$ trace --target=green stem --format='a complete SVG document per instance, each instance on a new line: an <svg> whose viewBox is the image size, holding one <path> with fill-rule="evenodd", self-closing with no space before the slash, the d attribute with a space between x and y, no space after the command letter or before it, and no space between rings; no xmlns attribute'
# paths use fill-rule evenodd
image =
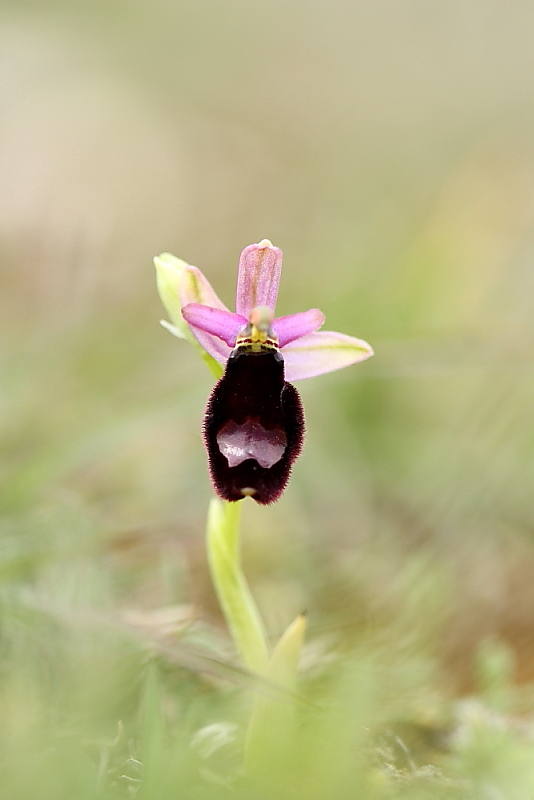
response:
<svg viewBox="0 0 534 800"><path fill-rule="evenodd" d="M240 524L241 502L230 503L213 498L209 507L207 525L207 553L213 583L224 615L235 645L243 663L249 670L264 674L267 668L268 660L267 639L262 619L253 598L243 572L241 563Z"/></svg>

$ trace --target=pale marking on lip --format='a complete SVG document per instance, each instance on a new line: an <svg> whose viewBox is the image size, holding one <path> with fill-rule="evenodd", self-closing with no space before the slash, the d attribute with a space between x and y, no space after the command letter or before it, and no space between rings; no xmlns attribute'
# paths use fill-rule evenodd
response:
<svg viewBox="0 0 534 800"><path fill-rule="evenodd" d="M248 419L241 426L231 420L224 425L216 436L216 440L221 453L227 458L230 469L249 459L254 459L261 467L269 469L282 458L287 446L287 438L284 431L279 428L268 430L263 427L257 419Z"/></svg>

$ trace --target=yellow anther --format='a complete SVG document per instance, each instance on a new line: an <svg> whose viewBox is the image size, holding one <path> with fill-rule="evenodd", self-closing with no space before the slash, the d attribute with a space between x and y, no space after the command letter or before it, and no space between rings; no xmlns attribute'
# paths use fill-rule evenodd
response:
<svg viewBox="0 0 534 800"><path fill-rule="evenodd" d="M276 334L271 326L274 318L272 309L266 306L258 306L251 311L248 324L238 335L236 341L236 345L246 344L251 352L261 352L265 347L272 348L276 348L278 344L278 340Z"/></svg>
<svg viewBox="0 0 534 800"><path fill-rule="evenodd" d="M271 328L273 320L273 312L269 307L263 306L258 306L251 311L249 320L251 328L251 338L255 341L257 340L263 342L268 338L269 333L272 333Z"/></svg>

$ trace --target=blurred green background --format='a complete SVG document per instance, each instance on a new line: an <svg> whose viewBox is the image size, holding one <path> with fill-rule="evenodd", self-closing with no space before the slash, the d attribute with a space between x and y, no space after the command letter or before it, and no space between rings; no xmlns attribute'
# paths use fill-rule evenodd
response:
<svg viewBox="0 0 534 800"><path fill-rule="evenodd" d="M199 427L212 380L192 350L157 325L164 313L155 290L152 256L166 250L202 268L229 306L233 304L237 261L242 248L267 236L285 252L279 314L320 306L329 328L364 338L376 348L374 360L300 385L307 413L307 444L284 498L267 511L246 500L244 539L247 572L273 638L304 608L309 612L308 674L358 647L384 672L376 692L391 714L385 723L442 731L455 716L456 699L488 690L494 661L501 664L513 714L530 712L534 695L533 303L534 289L534 4L507 0L307 0L84 0L2 3L0 7L0 264L1 584L4 735L14 749L5 797L38 797L86 796L58 778L66 740L72 771L85 787L98 760L85 741L114 740L118 721L136 717L149 644L180 638L179 681L168 663L167 702L189 710L191 731L222 716L220 694L187 667L189 645L234 658L207 577L202 534L210 491ZM40 743L59 730L62 745L44 755ZM30 752L39 754L33 777L19 768ZM414 743L414 762L427 763Z"/></svg>

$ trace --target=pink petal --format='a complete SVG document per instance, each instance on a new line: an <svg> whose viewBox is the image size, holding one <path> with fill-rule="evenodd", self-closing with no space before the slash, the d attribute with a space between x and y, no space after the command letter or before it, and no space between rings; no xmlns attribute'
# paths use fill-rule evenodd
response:
<svg viewBox="0 0 534 800"><path fill-rule="evenodd" d="M180 283L180 299L182 307L191 304L199 304L217 309L228 310L222 302L205 276L197 267L187 265Z"/></svg>
<svg viewBox="0 0 534 800"><path fill-rule="evenodd" d="M325 331L312 333L294 341L282 349L285 365L285 376L288 381L298 380L312 377L346 367L368 358L373 355L373 350L367 342L341 333Z"/></svg>
<svg viewBox="0 0 534 800"><path fill-rule="evenodd" d="M324 324L325 318L323 313L318 309L310 309L310 310L293 314L275 319L272 326L278 337L278 341L281 348L293 341L309 334L317 330Z"/></svg>
<svg viewBox="0 0 534 800"><path fill-rule="evenodd" d="M258 306L267 306L274 311L276 303L282 265L282 251L278 248L273 246L269 240L263 240L258 244L252 244L243 250L240 257L238 274L236 298L236 311L248 320L252 309Z"/></svg>
<svg viewBox="0 0 534 800"><path fill-rule="evenodd" d="M196 303L191 303L182 308L182 315L186 321L190 326L217 337L231 347L235 346L237 334L247 326L247 319L237 314L224 310L219 309Z"/></svg>
<svg viewBox="0 0 534 800"><path fill-rule="evenodd" d="M206 333L190 324L190 329L195 338L203 349L217 361L225 366L232 348L231 348L219 338L211 334Z"/></svg>

